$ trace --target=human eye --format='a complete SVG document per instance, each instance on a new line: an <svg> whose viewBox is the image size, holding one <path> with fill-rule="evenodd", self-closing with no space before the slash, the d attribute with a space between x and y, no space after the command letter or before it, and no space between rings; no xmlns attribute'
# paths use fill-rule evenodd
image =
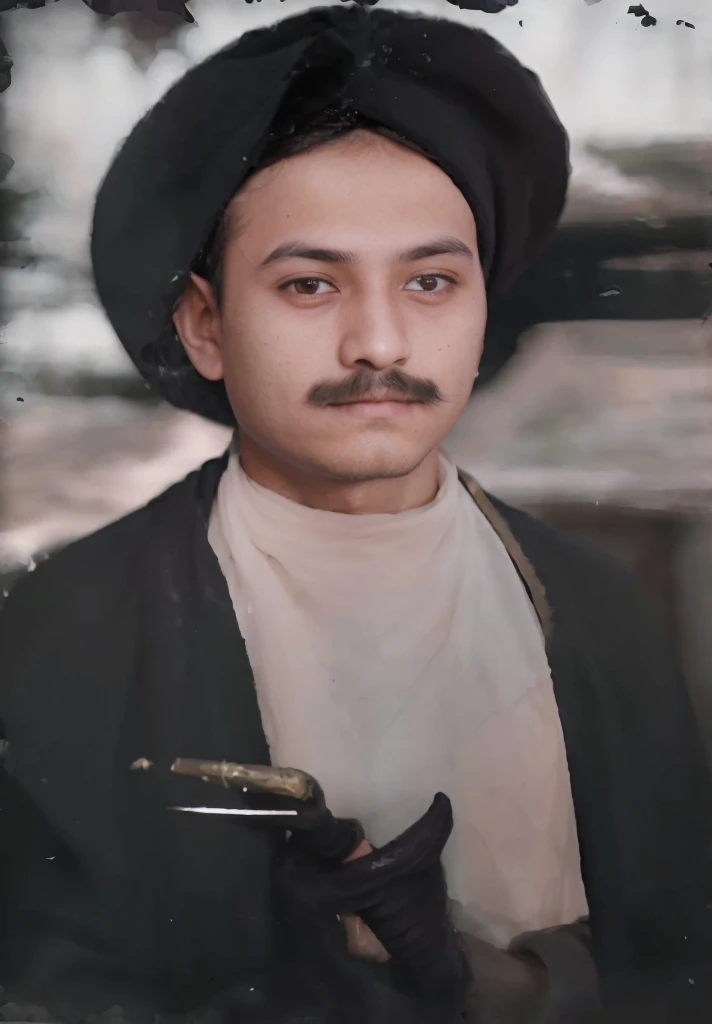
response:
<svg viewBox="0 0 712 1024"><path fill-rule="evenodd" d="M406 286L406 290L418 291L424 294L435 294L444 292L448 287L457 283L455 278L446 274L421 274L410 280ZM415 284L417 287L410 287Z"/></svg>
<svg viewBox="0 0 712 1024"><path fill-rule="evenodd" d="M307 297L320 296L327 293L328 290L333 290L333 286L329 282L322 278L312 277L300 277L283 283L279 287L280 291L290 291L294 294ZM322 285L326 287L321 288Z"/></svg>

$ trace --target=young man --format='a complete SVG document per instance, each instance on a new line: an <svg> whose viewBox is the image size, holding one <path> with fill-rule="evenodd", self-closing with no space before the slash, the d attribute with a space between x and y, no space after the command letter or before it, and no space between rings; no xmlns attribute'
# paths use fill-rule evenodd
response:
<svg viewBox="0 0 712 1024"><path fill-rule="evenodd" d="M683 683L664 640L625 573L603 557L488 496L438 451L468 401L481 359L497 360L484 341L488 305L531 260L553 230L564 202L568 170L566 137L536 79L484 33L418 16L331 6L248 35L187 74L135 129L115 159L97 199L92 252L98 290L116 331L147 381L173 404L237 427L234 448L132 515L64 550L16 587L2 615L4 766L1 777L3 906L0 981L16 1000L41 1001L67 1019L121 1005L131 1019L210 1012L210 1019L262 1022L524 1021L589 1019L630 984L681 968L691 979L712 953L712 811L708 773ZM177 757L299 769L315 777L349 842L337 855L325 838L334 822L314 797L308 813L270 818L177 813L175 806L256 810L252 793L224 792L169 769ZM284 798L270 809L294 810L300 801Z"/></svg>

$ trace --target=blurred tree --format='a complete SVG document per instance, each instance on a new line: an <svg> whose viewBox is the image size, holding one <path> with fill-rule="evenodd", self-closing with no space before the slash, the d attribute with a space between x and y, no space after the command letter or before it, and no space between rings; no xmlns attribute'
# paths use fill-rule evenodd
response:
<svg viewBox="0 0 712 1024"><path fill-rule="evenodd" d="M105 24L120 25L124 35L126 49L138 67L146 70L159 50L175 46L178 34L185 24L193 24L195 19L187 9L184 0L83 0L84 4L92 9Z"/></svg>
<svg viewBox="0 0 712 1024"><path fill-rule="evenodd" d="M698 192L702 195L709 192L712 169L712 142L700 140L683 143L678 141L655 143L647 146L613 145L608 146L591 144L587 147L592 153L602 156L627 175L654 179L666 188L676 191Z"/></svg>
<svg viewBox="0 0 712 1024"><path fill-rule="evenodd" d="M635 261L652 254L673 253L712 253L711 219L702 213L698 216L671 217L661 221L632 216L613 221L595 220L562 224L542 259L531 268L503 301L493 306L487 328L489 337L497 340L497 346L512 354L522 333L536 324L586 320L701 320L708 316L712 299L712 277L709 264L702 259L695 265L673 269L650 270L635 266ZM476 387L481 389L497 375L483 362ZM626 269L613 269L606 264L622 257L632 264Z"/></svg>
<svg viewBox="0 0 712 1024"><path fill-rule="evenodd" d="M0 39L0 92L4 91L11 85L11 71L13 62L2 39Z"/></svg>

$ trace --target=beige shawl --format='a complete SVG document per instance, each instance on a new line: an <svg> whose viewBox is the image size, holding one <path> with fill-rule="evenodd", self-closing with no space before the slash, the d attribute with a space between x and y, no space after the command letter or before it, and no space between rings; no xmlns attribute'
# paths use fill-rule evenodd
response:
<svg viewBox="0 0 712 1024"><path fill-rule="evenodd" d="M303 769L318 777L335 814L360 818L372 843L386 843L425 812L436 790L445 792L453 803L455 826L443 858L457 927L502 946L522 931L568 923L587 912L565 748L539 621L502 541L458 478L456 467L441 455L441 484L435 500L426 506L397 514L350 515L317 510L297 504L251 481L234 454L219 486L208 535L225 575L253 671L263 724L273 763Z"/></svg>

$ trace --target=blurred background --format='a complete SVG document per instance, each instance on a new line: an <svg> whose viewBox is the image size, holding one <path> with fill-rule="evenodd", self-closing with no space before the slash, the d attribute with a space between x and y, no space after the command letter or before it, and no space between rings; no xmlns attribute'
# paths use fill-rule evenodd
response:
<svg viewBox="0 0 712 1024"><path fill-rule="evenodd" d="M636 573L673 635L712 747L712 101L712 5L709 0L649 0L649 18L629 12L629 0L526 0L496 16L462 10L442 0L380 0L382 7L417 9L486 28L539 74L572 138L573 183L565 219L545 258L492 314L491 326L514 356L495 378L484 369L468 410L446 445L459 463L495 494L607 549ZM227 445L226 431L161 404L138 379L96 302L88 263L88 234L94 193L117 145L138 118L188 67L248 29L313 5L309 0L192 0L193 24L166 10L100 15L78 0L62 0L37 9L9 10L0 20L1 37L14 62L11 87L3 93L5 129L0 174L6 214L2 242L3 317L0 326L0 592L5 596L20 573L31 571L46 554L138 506Z"/></svg>

